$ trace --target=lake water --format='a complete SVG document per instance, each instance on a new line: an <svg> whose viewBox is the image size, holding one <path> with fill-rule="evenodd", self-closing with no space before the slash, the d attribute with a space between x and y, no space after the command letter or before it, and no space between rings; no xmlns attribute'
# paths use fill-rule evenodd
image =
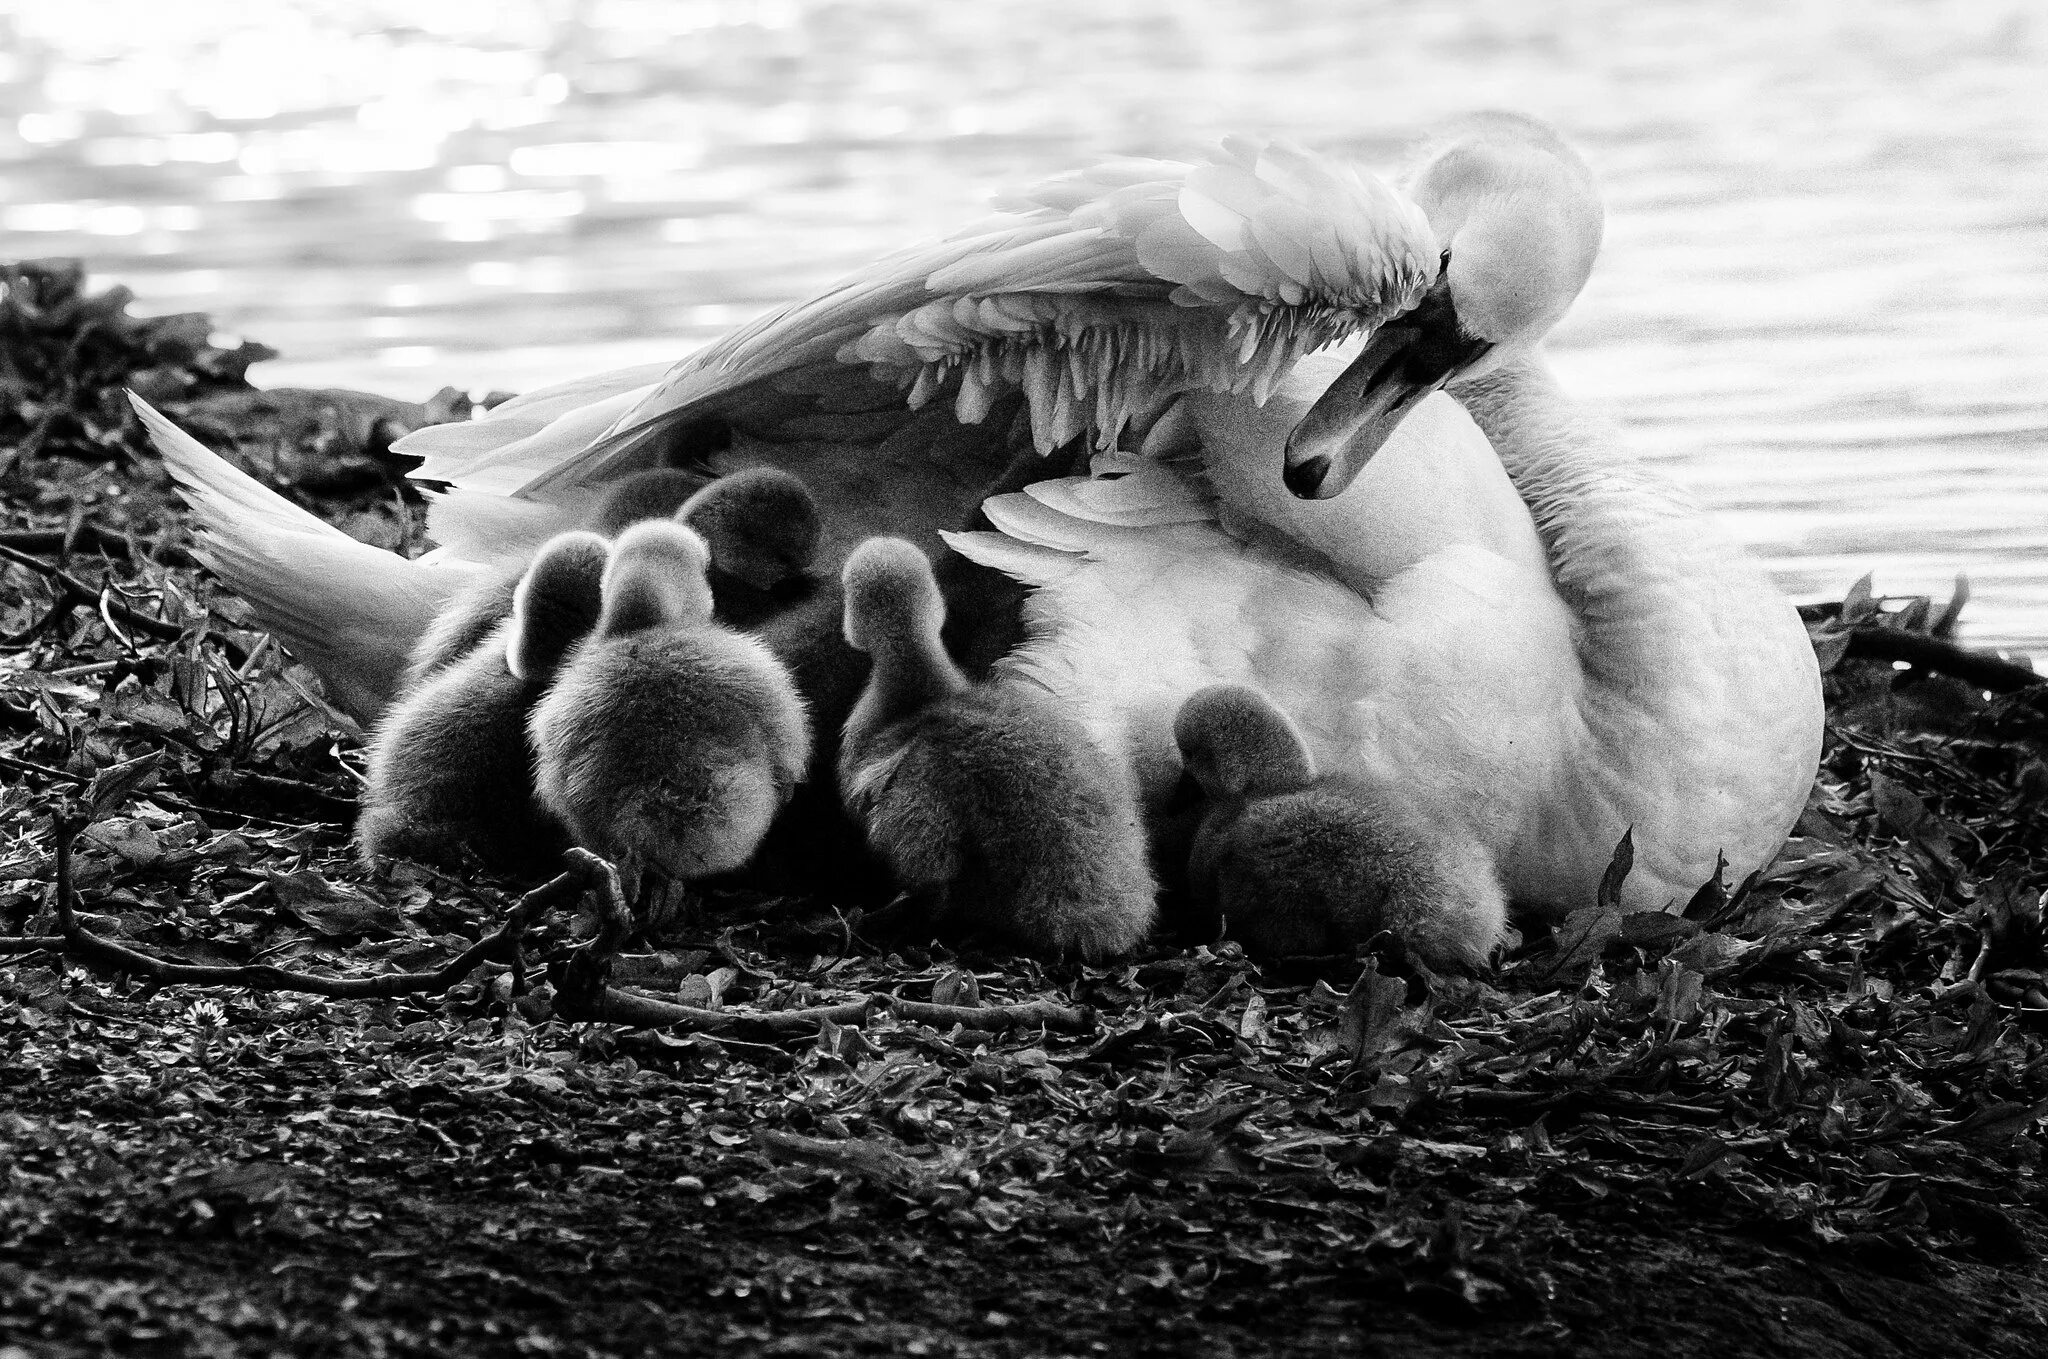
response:
<svg viewBox="0 0 2048 1359"><path fill-rule="evenodd" d="M1943 591L1958 570L1971 576L1970 641L2048 652L2048 11L2035 4L1744 0L1342 4L1327 0L872 0L449 0L437 3L0 0L0 256L79 254L155 311L199 309L288 356L255 373L261 383L346 383L418 399L442 384L516 389L618 363L670 356L897 245L974 217L997 189L1107 153L1184 154L1228 130L1276 133L1382 165L1431 120L1472 107L1517 107L1554 120L1586 150L1610 199L1607 248L1590 286L1552 342L1553 359L1572 389L1613 409L1645 450L1717 508L1797 597L1835 596L1868 569L1884 592Z"/></svg>

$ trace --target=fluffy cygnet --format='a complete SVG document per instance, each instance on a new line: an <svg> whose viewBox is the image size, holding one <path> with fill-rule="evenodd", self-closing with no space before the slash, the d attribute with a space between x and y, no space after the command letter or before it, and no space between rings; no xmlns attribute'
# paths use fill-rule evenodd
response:
<svg viewBox="0 0 2048 1359"><path fill-rule="evenodd" d="M777 468L759 467L733 472L704 487L683 504L676 516L704 538L710 551L710 579L717 621L731 627L750 628L808 594L815 583L810 573L819 545L821 526L817 505L802 480Z"/></svg>
<svg viewBox="0 0 2048 1359"><path fill-rule="evenodd" d="M937 924L965 932L990 931L1040 952L1096 959L1126 952L1144 939L1153 921L1156 897L1133 787L1048 695L1020 681L997 679L971 686L940 644L946 609L925 554L903 539L866 540L849 558L843 571L846 640L873 660L867 685L846 726L838 765L842 795L873 846Z"/></svg>
<svg viewBox="0 0 2048 1359"><path fill-rule="evenodd" d="M738 627L753 626L805 592L820 532L817 506L801 480L776 468L751 468L707 482L701 474L665 467L639 472L610 485L589 511L583 527L609 540L636 523L675 516L703 535L711 551L710 577L717 621ZM464 590L445 606L414 647L400 690L409 692L430 674L468 654L508 616L521 569L514 565Z"/></svg>
<svg viewBox="0 0 2048 1359"><path fill-rule="evenodd" d="M393 707L374 732L357 837L365 857L396 855L456 864L466 846L492 866L520 872L545 868L567 843L559 826L534 800L532 762L526 734L526 719L566 653L599 619L607 546L602 538L579 530L550 539L514 586L511 615L467 655L436 672Z"/></svg>
<svg viewBox="0 0 2048 1359"><path fill-rule="evenodd" d="M681 883L737 868L749 858L804 771L810 743L806 713L786 670L759 641L713 623L707 543L696 532L671 519L631 525L614 542L602 582L603 609L596 631L567 660L528 723L537 757L537 785L542 803L562 819L577 842L620 863L633 878L645 867Z"/></svg>
<svg viewBox="0 0 2048 1359"><path fill-rule="evenodd" d="M1426 824L1393 795L1357 782L1317 775L1312 756L1286 715L1257 689L1220 684L1189 697L1176 718L1175 735L1188 774L1207 799L1189 860L1190 891L1198 907L1221 915L1228 933L1254 954L1281 956L1349 952L1384 931L1434 965L1482 966L1501 938L1506 913L1502 890L1482 851L1446 828Z"/></svg>

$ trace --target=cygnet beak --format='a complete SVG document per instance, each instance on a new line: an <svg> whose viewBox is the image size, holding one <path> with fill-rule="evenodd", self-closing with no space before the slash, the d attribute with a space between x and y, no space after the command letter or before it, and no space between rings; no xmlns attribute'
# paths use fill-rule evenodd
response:
<svg viewBox="0 0 2048 1359"><path fill-rule="evenodd" d="M791 605L803 602L814 594L820 586L820 578L807 572L797 572L785 576L767 591L770 599L779 605Z"/></svg>
<svg viewBox="0 0 2048 1359"><path fill-rule="evenodd" d="M1420 304L1404 315L1379 327L1362 351L1294 427L1286 444L1283 480L1289 491L1300 499L1334 498L1351 484L1416 404L1467 370L1494 346L1460 327L1447 283L1440 279Z"/></svg>
<svg viewBox="0 0 2048 1359"><path fill-rule="evenodd" d="M1191 770L1185 769L1169 793L1160 813L1171 818L1193 810L1201 804L1205 796L1203 788Z"/></svg>

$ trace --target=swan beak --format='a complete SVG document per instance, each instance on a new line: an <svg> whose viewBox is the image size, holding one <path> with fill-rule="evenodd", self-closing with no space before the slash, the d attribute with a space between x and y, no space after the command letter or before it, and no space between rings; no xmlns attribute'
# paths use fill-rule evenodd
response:
<svg viewBox="0 0 2048 1359"><path fill-rule="evenodd" d="M1377 329L1361 353L1317 400L1291 432L1286 445L1283 481L1296 498L1321 500L1337 496L1351 484L1417 403L1467 370L1492 348L1491 343L1470 335L1459 326L1446 289L1437 288L1414 311Z"/></svg>

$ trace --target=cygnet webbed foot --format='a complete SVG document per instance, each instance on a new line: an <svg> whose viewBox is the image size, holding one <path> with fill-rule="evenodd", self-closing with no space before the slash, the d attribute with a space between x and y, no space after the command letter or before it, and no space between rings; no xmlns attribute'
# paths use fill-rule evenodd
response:
<svg viewBox="0 0 2048 1359"><path fill-rule="evenodd" d="M633 940L651 945L672 934L690 929L698 923L696 895L687 881L673 876L659 865L647 861L635 853L628 852L614 865L619 874L622 895L636 923Z"/></svg>

